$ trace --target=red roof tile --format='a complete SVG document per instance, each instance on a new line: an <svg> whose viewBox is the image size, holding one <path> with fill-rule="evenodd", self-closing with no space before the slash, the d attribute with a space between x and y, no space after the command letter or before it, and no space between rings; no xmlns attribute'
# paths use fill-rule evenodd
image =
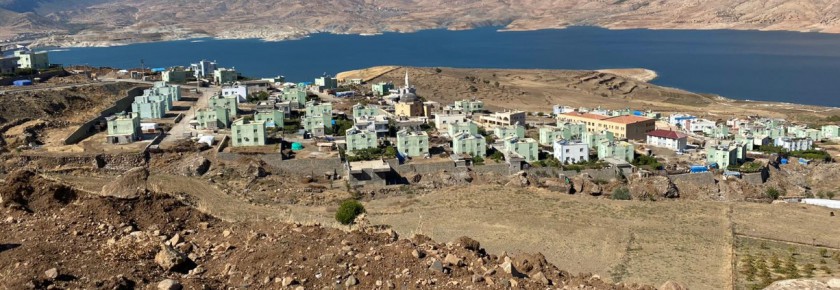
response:
<svg viewBox="0 0 840 290"><path fill-rule="evenodd" d="M657 137L671 139L677 139L684 138L687 136L686 135L675 131L665 130L653 130L655 131L648 132L647 135Z"/></svg>
<svg viewBox="0 0 840 290"><path fill-rule="evenodd" d="M607 119L605 121L616 123L625 124L630 124L647 121L653 120L654 119L643 117L627 115L626 115L624 116L619 116Z"/></svg>

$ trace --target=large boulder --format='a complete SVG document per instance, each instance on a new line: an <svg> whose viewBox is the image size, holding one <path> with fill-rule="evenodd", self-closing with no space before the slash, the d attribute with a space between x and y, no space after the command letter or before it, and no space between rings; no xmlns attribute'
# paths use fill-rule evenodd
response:
<svg viewBox="0 0 840 290"><path fill-rule="evenodd" d="M143 167L136 167L129 170L114 180L103 187L100 193L101 195L123 199L135 199L145 194L149 191L148 182L149 172L147 168Z"/></svg>
<svg viewBox="0 0 840 290"><path fill-rule="evenodd" d="M643 177L635 176L630 179L629 183L630 191L634 198L645 200L648 199L655 199L660 197L669 198L678 198L680 195L679 190L673 182L667 176L653 176Z"/></svg>
<svg viewBox="0 0 840 290"><path fill-rule="evenodd" d="M160 251L156 254L154 260L160 267L166 271L186 272L192 268L194 268L194 263L184 254L167 245L161 245Z"/></svg>
<svg viewBox="0 0 840 290"><path fill-rule="evenodd" d="M530 185L531 183L529 179L528 180L528 176L527 172L523 171L519 171L519 172L509 177L509 180L505 186L508 187L514 186L515 187L526 187Z"/></svg>
<svg viewBox="0 0 840 290"><path fill-rule="evenodd" d="M572 183L573 187L572 192L574 193L587 194L595 196L601 195L603 192L602 186L595 182L593 178L587 173L582 173L572 178Z"/></svg>
<svg viewBox="0 0 840 290"><path fill-rule="evenodd" d="M183 167L183 175L188 176L201 176L205 174L210 169L211 163L208 159L202 156L196 156L184 161Z"/></svg>
<svg viewBox="0 0 840 290"><path fill-rule="evenodd" d="M791 280L787 280L777 281L768 286L764 290L796 290L800 289L819 290L830 290L831 288L826 284L822 282L816 280L804 279L795 279Z"/></svg>

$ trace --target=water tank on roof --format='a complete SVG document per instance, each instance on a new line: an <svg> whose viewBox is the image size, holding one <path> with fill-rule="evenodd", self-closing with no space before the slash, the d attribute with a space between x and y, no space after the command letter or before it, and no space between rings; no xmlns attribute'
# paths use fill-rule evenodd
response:
<svg viewBox="0 0 840 290"><path fill-rule="evenodd" d="M303 145L301 143L295 142L291 145L292 152L293 151L298 151L303 150Z"/></svg>

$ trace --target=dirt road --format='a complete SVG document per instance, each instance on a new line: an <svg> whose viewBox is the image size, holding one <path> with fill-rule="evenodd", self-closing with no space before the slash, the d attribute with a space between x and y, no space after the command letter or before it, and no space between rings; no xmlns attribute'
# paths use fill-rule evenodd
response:
<svg viewBox="0 0 840 290"><path fill-rule="evenodd" d="M195 119L197 110L207 107L210 97L218 93L221 89L220 87L215 86L207 88L198 88L197 100L191 105L190 109L185 112L183 118L173 126L161 143L161 147L165 147L174 143L179 140L184 139L184 134L188 132L193 133L197 132L189 126L189 122Z"/></svg>

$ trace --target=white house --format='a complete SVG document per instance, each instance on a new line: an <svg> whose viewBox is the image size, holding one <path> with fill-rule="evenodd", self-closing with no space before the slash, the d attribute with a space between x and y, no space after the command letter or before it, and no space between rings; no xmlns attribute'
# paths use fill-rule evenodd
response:
<svg viewBox="0 0 840 290"><path fill-rule="evenodd" d="M788 151L794 151L811 150L813 147L813 140L810 138L796 138L784 137L780 137L775 140L774 146L779 146L783 148Z"/></svg>
<svg viewBox="0 0 840 290"><path fill-rule="evenodd" d="M647 133L647 144L658 147L662 147L670 149L676 151L681 151L685 149L687 145L687 135L675 131L665 130L655 130Z"/></svg>
<svg viewBox="0 0 840 290"><path fill-rule="evenodd" d="M463 123L468 121L466 115L460 114L435 114L435 125L438 132L448 132L449 124Z"/></svg>
<svg viewBox="0 0 840 290"><path fill-rule="evenodd" d="M235 85L237 86L222 87L222 96L225 97L233 96L237 96L237 103L247 102L248 90L246 86L242 85Z"/></svg>
<svg viewBox="0 0 840 290"><path fill-rule="evenodd" d="M554 156L559 162L571 164L589 160L589 148L588 144L580 142L574 142L566 140L558 140L553 143Z"/></svg>
<svg viewBox="0 0 840 290"><path fill-rule="evenodd" d="M683 128L687 129L691 132L701 132L713 129L717 127L717 125L715 121L708 120L704 119L697 119L688 121L687 120L687 124L683 125Z"/></svg>

